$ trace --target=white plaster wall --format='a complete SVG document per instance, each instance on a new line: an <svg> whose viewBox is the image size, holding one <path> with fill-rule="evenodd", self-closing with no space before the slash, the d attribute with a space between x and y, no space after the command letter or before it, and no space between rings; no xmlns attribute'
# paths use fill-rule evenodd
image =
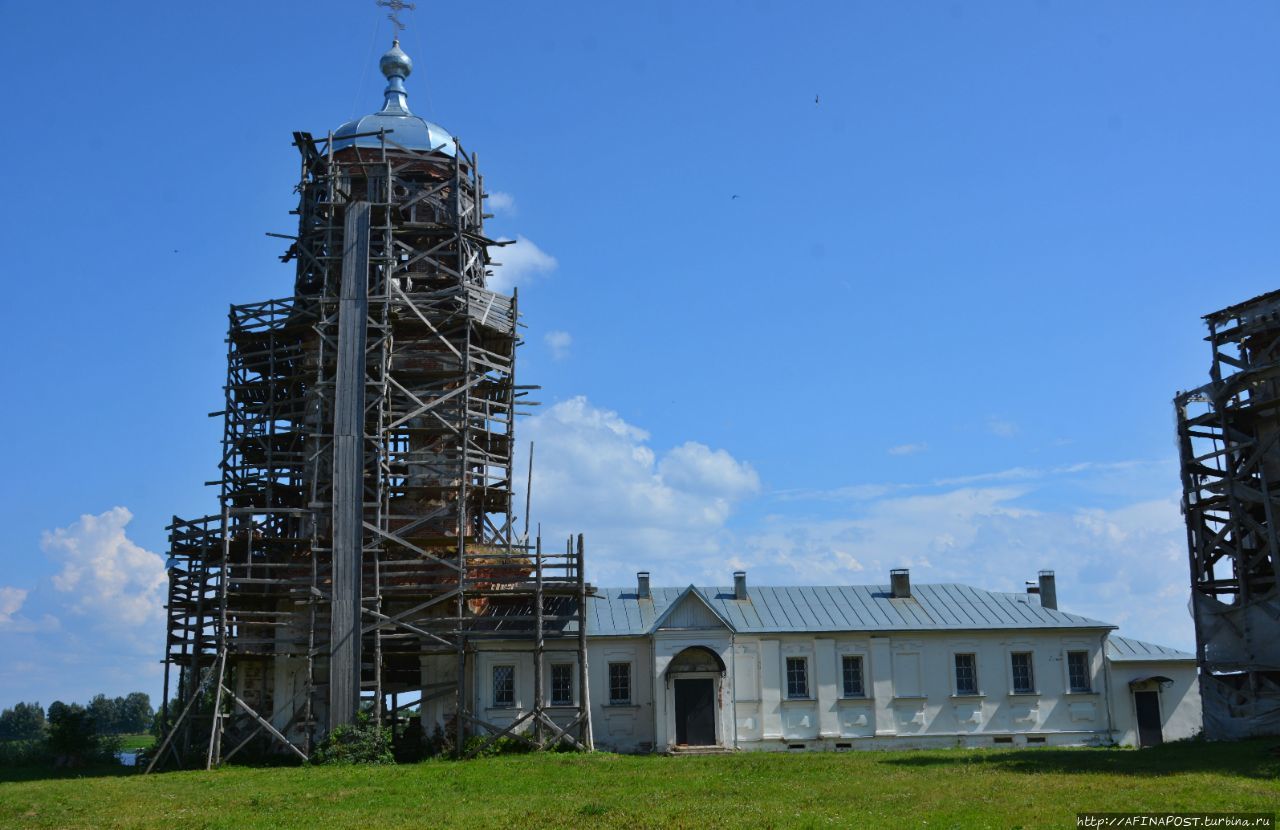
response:
<svg viewBox="0 0 1280 830"><path fill-rule="evenodd" d="M474 655L470 680L472 687L471 699L479 717L494 726L506 728L532 709L535 699L534 655L527 651L503 651L510 644L492 643L478 647ZM577 652L575 647L548 641L543 657L542 673L543 697L552 721L561 726L567 726L577 715L577 703L580 699L582 691L578 686ZM566 706L551 706L551 664L570 664L574 685L574 704ZM497 705L493 696L493 671L497 665L511 665L514 669L514 704L510 706ZM524 732L533 727L530 720L518 726L517 732ZM593 702L598 693L594 682L591 689ZM588 658L588 670L592 670L590 652Z"/></svg>
<svg viewBox="0 0 1280 830"><path fill-rule="evenodd" d="M744 688L735 688L738 745L742 748L851 748L872 743L890 746L988 745L1040 743L1051 744L1106 743L1110 735L1102 651L1103 632L984 631L980 632L926 632L870 636L858 633L809 635L737 636L734 643L734 681L745 683L744 671L759 672ZM785 664L789 655L808 659L810 696L803 700L786 700ZM1067 650L1087 651L1092 672L1092 692L1069 693L1066 660ZM841 657L853 653L863 658L865 698L842 698ZM1015 694L1012 690L1011 654L1016 651L1032 652L1036 694ZM977 660L978 695L957 695L954 682L954 654L973 653Z"/></svg>
<svg viewBox="0 0 1280 830"><path fill-rule="evenodd" d="M1136 746L1138 742L1135 701L1129 685L1129 681L1158 675L1171 678L1172 684L1148 684L1141 688L1159 692L1163 735L1165 742L1192 737L1202 730L1202 713L1196 665L1191 661L1158 661L1128 662L1112 661L1110 665L1112 698L1117 742L1127 746Z"/></svg>
<svg viewBox="0 0 1280 830"><path fill-rule="evenodd" d="M619 752L651 752L655 745L654 727L655 723L653 692L653 654L651 641L644 637L602 637L590 639L588 645L588 664L593 735L597 749ZM609 703L608 664L612 662L630 662L632 666L632 701L630 705L615 705Z"/></svg>
<svg viewBox="0 0 1280 830"><path fill-rule="evenodd" d="M1200 729L1199 701L1194 666L1186 663L1104 664L1102 631L914 632L873 636L865 633L751 636L705 631L659 632L654 639L601 637L588 641L594 737L599 748L627 752L669 749L674 738L674 717L664 673L672 658L687 646L702 645L720 654L728 669L718 701L717 731L723 745L747 749L818 749L977 746L1070 745L1136 741L1132 699L1127 684L1133 677L1160 673L1176 680L1161 691L1165 740L1188 736ZM608 707L607 663L624 657L633 663L633 706ZM796 701L785 699L785 657L802 655L809 660L810 698ZM954 685L954 655L959 652L976 654L979 695L957 695ZM1092 692L1069 692L1066 654L1070 649L1089 652ZM863 657L865 698L842 697L841 658L848 653ZM1035 694L1013 694L1011 653L1032 652Z"/></svg>

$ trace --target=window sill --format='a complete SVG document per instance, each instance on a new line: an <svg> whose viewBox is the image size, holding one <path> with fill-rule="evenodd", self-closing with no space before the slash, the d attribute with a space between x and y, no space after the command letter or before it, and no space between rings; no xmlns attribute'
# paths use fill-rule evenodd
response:
<svg viewBox="0 0 1280 830"><path fill-rule="evenodd" d="M634 703L615 703L612 702L605 704L603 708L618 710L637 710L641 707Z"/></svg>
<svg viewBox="0 0 1280 830"><path fill-rule="evenodd" d="M1008 697L1039 697L1042 693L1037 690L1035 691L1025 691L1009 692Z"/></svg>
<svg viewBox="0 0 1280 830"><path fill-rule="evenodd" d="M973 693L954 693L949 697L954 700L977 700L984 699L988 696L978 691Z"/></svg>
<svg viewBox="0 0 1280 830"><path fill-rule="evenodd" d="M579 705L576 703L550 703L547 708L554 709L576 709Z"/></svg>
<svg viewBox="0 0 1280 830"><path fill-rule="evenodd" d="M808 697L788 697L781 700L782 704L794 703L795 704L804 704L817 703L816 698Z"/></svg>
<svg viewBox="0 0 1280 830"><path fill-rule="evenodd" d="M1098 695L1098 692L1090 690L1081 690L1079 691L1068 691L1064 693L1067 696L1077 697L1094 696Z"/></svg>
<svg viewBox="0 0 1280 830"><path fill-rule="evenodd" d="M874 699L870 696L862 695L860 696L843 696L836 699L841 703L873 703Z"/></svg>
<svg viewBox="0 0 1280 830"><path fill-rule="evenodd" d="M928 699L927 695L902 695L898 696L894 696L891 701L896 702L915 703L917 702L922 703L927 701Z"/></svg>

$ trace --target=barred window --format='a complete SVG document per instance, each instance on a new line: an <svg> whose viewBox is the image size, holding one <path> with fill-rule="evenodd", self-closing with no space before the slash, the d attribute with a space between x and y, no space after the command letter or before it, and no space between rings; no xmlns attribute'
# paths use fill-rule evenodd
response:
<svg viewBox="0 0 1280 830"><path fill-rule="evenodd" d="M976 656L971 653L958 653L954 655L955 661L955 686L957 695L978 695L978 685L976 671Z"/></svg>
<svg viewBox="0 0 1280 830"><path fill-rule="evenodd" d="M1014 693L1033 693L1035 690L1034 675L1032 661L1032 652L1013 652L1011 656L1012 680L1012 689Z"/></svg>
<svg viewBox="0 0 1280 830"><path fill-rule="evenodd" d="M1067 658L1069 681L1069 691L1074 692L1092 692L1088 655L1088 651L1067 651Z"/></svg>
<svg viewBox="0 0 1280 830"><path fill-rule="evenodd" d="M569 706L574 704L574 698L573 665L566 663L556 663L551 665L551 706Z"/></svg>
<svg viewBox="0 0 1280 830"><path fill-rule="evenodd" d="M608 664L609 684L609 704L614 705L629 705L632 701L631 676L631 662L612 662Z"/></svg>
<svg viewBox="0 0 1280 830"><path fill-rule="evenodd" d="M492 682L492 699L494 707L505 707L514 706L515 701L514 694L514 665L495 665L493 669Z"/></svg>
<svg viewBox="0 0 1280 830"><path fill-rule="evenodd" d="M807 657L786 657L787 698L809 698L807 668Z"/></svg>
<svg viewBox="0 0 1280 830"><path fill-rule="evenodd" d="M863 658L859 655L843 655L842 663L843 697L865 697L865 691L863 675Z"/></svg>

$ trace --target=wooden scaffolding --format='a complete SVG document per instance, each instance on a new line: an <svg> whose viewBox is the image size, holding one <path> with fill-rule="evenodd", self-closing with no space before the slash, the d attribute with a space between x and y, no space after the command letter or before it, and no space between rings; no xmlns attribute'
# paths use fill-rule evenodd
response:
<svg viewBox="0 0 1280 830"><path fill-rule="evenodd" d="M1183 492L1183 510L1187 524L1191 578L1191 608L1195 623L1205 735L1213 740L1280 734L1280 581L1280 543L1277 538L1280 519L1280 292L1272 292L1206 316L1212 353L1211 383L1175 397Z"/></svg>
<svg viewBox="0 0 1280 830"><path fill-rule="evenodd" d="M390 131L379 131L374 147L301 133L293 135L301 157L297 233L282 260L297 262L294 296L230 309L224 424L220 513L193 520L173 518L165 689L167 733L153 763L217 765L251 746L271 745L306 759L329 730L353 722L362 703L378 722L399 725L397 696L420 691L423 701L452 701L448 738L459 753L472 735L518 735L532 743L591 746L584 612L583 539L551 553L513 525L512 496L514 424L531 386L517 386L518 300L485 287L495 242L483 236L483 179L461 146L420 150L397 145ZM515 724L488 724L476 711L472 678L476 648L531 652L536 673L534 706ZM546 651L572 651L578 665L576 717L554 721L544 699L540 670Z"/></svg>

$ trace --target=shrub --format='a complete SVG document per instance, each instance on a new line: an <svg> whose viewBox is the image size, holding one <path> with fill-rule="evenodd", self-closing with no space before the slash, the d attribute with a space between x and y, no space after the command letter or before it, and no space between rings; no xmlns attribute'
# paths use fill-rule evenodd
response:
<svg viewBox="0 0 1280 830"><path fill-rule="evenodd" d="M366 713L360 712L355 724L338 726L327 735L312 755L312 762L318 764L391 764L395 762L392 750L391 729L377 725Z"/></svg>
<svg viewBox="0 0 1280 830"><path fill-rule="evenodd" d="M54 758L45 740L40 739L16 740L0 742L0 767L21 767L44 766L51 764Z"/></svg>

